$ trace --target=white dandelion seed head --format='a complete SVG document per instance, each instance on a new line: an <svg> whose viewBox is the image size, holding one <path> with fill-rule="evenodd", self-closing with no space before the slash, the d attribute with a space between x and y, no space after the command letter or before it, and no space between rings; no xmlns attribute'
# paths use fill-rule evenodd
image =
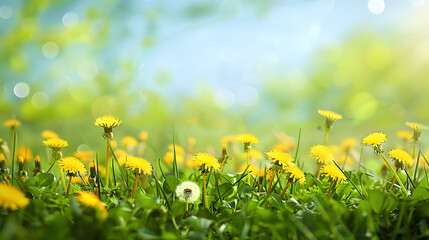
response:
<svg viewBox="0 0 429 240"><path fill-rule="evenodd" d="M176 194L180 201L191 203L193 203L197 201L199 199L200 195L200 190L198 186L194 182L186 181L188 182L184 182L177 186L176 190Z"/></svg>

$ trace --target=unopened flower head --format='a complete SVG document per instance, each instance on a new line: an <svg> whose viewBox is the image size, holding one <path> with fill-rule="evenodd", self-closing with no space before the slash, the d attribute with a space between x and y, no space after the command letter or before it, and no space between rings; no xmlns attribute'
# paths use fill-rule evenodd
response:
<svg viewBox="0 0 429 240"><path fill-rule="evenodd" d="M146 160L140 157L127 156L126 167L129 169L133 170L139 174L142 173L145 175L151 175L152 173L152 167L150 163Z"/></svg>
<svg viewBox="0 0 429 240"><path fill-rule="evenodd" d="M116 127L121 125L124 122L118 118L114 116L108 115L104 115L104 116L97 118L94 123L97 126L102 127L104 128L104 132L103 137L107 139L112 140L113 138L113 134L112 129Z"/></svg>
<svg viewBox="0 0 429 240"><path fill-rule="evenodd" d="M383 147L382 149L381 143L387 141L387 134L383 132L375 132L370 134L369 134L362 139L362 145L372 145L376 154L383 152Z"/></svg>
<svg viewBox="0 0 429 240"><path fill-rule="evenodd" d="M76 195L76 199L84 205L90 207L98 209L101 211L101 217L104 218L107 216L107 211L104 203L98 199L96 195L93 194L86 191L82 191L77 197Z"/></svg>
<svg viewBox="0 0 429 240"><path fill-rule="evenodd" d="M177 186L176 190L176 194L179 200L183 202L192 203L196 202L199 199L200 195L200 190L198 186L198 185L193 182L187 181L188 182L184 182Z"/></svg>
<svg viewBox="0 0 429 240"><path fill-rule="evenodd" d="M28 205L30 201L25 196L20 190L10 185L4 183L0 183L0 207L3 209L17 210L18 208L22 208Z"/></svg>
<svg viewBox="0 0 429 240"><path fill-rule="evenodd" d="M202 172L211 170L212 169L215 171L219 171L220 169L220 165L218 161L215 157L208 153L199 153L194 156L193 155L193 160L200 168Z"/></svg>
<svg viewBox="0 0 429 240"><path fill-rule="evenodd" d="M66 158L62 158L58 163L61 168L65 171L67 171L69 175L76 176L74 175L78 172L83 175L86 173L86 169L84 164L79 160L77 158L71 157L64 157Z"/></svg>
<svg viewBox="0 0 429 240"><path fill-rule="evenodd" d="M407 165L411 167L412 167L413 163L414 163L413 159L408 152L405 151L401 149L396 149L398 148L390 150L388 154L389 156L390 157L394 159L395 165L398 168L402 169Z"/></svg>
<svg viewBox="0 0 429 240"><path fill-rule="evenodd" d="M331 163L331 162L334 158L334 156L331 150L327 147L323 145L316 145L311 148L310 153L312 158L316 159L319 164L326 164Z"/></svg>
<svg viewBox="0 0 429 240"><path fill-rule="evenodd" d="M428 130L428 127L420 123L414 122L406 122L406 125L414 130L414 133L412 138L414 142L418 142L420 141L421 133L426 130Z"/></svg>
<svg viewBox="0 0 429 240"><path fill-rule="evenodd" d="M68 145L67 141L64 140L59 138L51 138L44 141L43 140L43 144L51 148L51 149L55 149L58 150L60 148L67 147Z"/></svg>
<svg viewBox="0 0 429 240"><path fill-rule="evenodd" d="M333 181L335 181L338 183L339 183L346 180L347 179L340 169L335 165L333 164L327 164L323 167L322 172L324 175L329 178Z"/></svg>
<svg viewBox="0 0 429 240"><path fill-rule="evenodd" d="M326 122L325 125L327 130L329 130L331 128L334 121L342 119L342 115L339 114L331 111L325 110L320 110L319 108L318 113L320 114L326 118Z"/></svg>

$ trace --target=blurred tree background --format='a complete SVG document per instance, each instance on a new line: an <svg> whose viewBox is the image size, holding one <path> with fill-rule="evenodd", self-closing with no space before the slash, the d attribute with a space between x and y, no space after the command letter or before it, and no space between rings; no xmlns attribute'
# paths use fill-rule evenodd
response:
<svg viewBox="0 0 429 240"><path fill-rule="evenodd" d="M3 88L0 92L2 120L10 119L14 115L22 122L20 143L37 147L41 141L40 131L47 129L54 130L75 148L84 141L91 148L103 146L100 130L93 125L93 120L103 114L113 114L123 119L125 124L116 130L118 136L131 135L137 137L140 130L148 130L151 141L160 143L171 142L172 128L174 122L179 143L192 136L197 138L197 148L210 144L218 148L220 138L225 135L249 131L261 138L267 137L264 144L268 146L276 141L274 136L283 131L295 137L302 127L304 136L318 136L303 139L314 145L324 135L316 129L325 121L317 113L317 109L332 110L344 115L344 119L336 123L333 138L337 143L348 135L360 139L367 131L384 130L392 134L398 129L406 129L405 121L429 122L428 101L429 53L429 25L428 4L426 0L392 1L375 0L343 2L326 0L312 1L244 1L234 0L218 1L198 0L176 1L127 1L111 0L95 1L1 0L0 5L0 80ZM1 128L0 133L5 140L10 138L8 128Z"/></svg>

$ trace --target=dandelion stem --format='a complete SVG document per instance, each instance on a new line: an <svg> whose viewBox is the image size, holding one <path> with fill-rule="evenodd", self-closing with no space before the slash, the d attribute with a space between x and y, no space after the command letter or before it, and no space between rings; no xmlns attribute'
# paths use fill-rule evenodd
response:
<svg viewBox="0 0 429 240"><path fill-rule="evenodd" d="M109 140L110 139L106 138L107 145L106 158L106 189L109 185L109 150L110 152L109 145Z"/></svg>
<svg viewBox="0 0 429 240"><path fill-rule="evenodd" d="M315 178L319 178L318 177L320 173L321 168L321 164L318 164L318 167L316 171L314 177L315 175ZM313 180L312 182L309 186L309 188L313 186L315 182L314 178Z"/></svg>
<svg viewBox="0 0 429 240"><path fill-rule="evenodd" d="M401 180L398 176L396 172L389 161L387 159L384 155L383 153L379 154L381 155L383 159L390 169L394 174L400 185L405 196L408 196L407 191L403 184Z"/></svg>
<svg viewBox="0 0 429 240"><path fill-rule="evenodd" d="M203 184L204 204L206 205L204 205L206 209L209 209L208 201L207 196L206 181L206 174L204 171L203 176Z"/></svg>
<svg viewBox="0 0 429 240"><path fill-rule="evenodd" d="M328 139L328 135L329 131L327 128L325 131L324 145L327 146Z"/></svg>
<svg viewBox="0 0 429 240"><path fill-rule="evenodd" d="M138 184L139 179L139 175L137 172L134 184L130 198L133 198L136 188Z"/></svg>
<svg viewBox="0 0 429 240"><path fill-rule="evenodd" d="M187 202L185 202L185 209L184 218L187 218L189 215L189 203Z"/></svg>
<svg viewBox="0 0 429 240"><path fill-rule="evenodd" d="M282 198L286 192L292 181L290 180L292 179L289 179L286 186L285 187L281 195L279 196Z"/></svg>
<svg viewBox="0 0 429 240"><path fill-rule="evenodd" d="M328 190L327 200L328 200L331 194L332 188L335 182L336 181L332 181L330 185L329 192Z"/></svg>
<svg viewBox="0 0 429 240"><path fill-rule="evenodd" d="M146 179L146 175L145 174L141 176L141 187L143 190L145 185Z"/></svg>
<svg viewBox="0 0 429 240"><path fill-rule="evenodd" d="M396 180L396 175L395 177L394 175L391 183L390 190L392 190L395 182ZM396 174L398 172L399 168L396 168Z"/></svg>
<svg viewBox="0 0 429 240"><path fill-rule="evenodd" d="M346 162L349 155L350 149L347 149L344 161L342 168L343 169L345 169Z"/></svg>
<svg viewBox="0 0 429 240"><path fill-rule="evenodd" d="M249 168L249 150L247 150L247 168ZM247 182L250 186L250 174L248 174L247 178Z"/></svg>
<svg viewBox="0 0 429 240"><path fill-rule="evenodd" d="M70 175L69 178L69 180L67 188L66 195L69 195L69 192L72 179L72 175Z"/></svg>

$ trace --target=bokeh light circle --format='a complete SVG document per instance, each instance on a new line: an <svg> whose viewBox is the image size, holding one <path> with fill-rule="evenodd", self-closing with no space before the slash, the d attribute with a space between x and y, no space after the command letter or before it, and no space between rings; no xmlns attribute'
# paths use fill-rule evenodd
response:
<svg viewBox="0 0 429 240"><path fill-rule="evenodd" d="M49 97L46 93L42 92L37 92L32 96L32 100L31 100L34 107L40 110L46 108L49 104Z"/></svg>
<svg viewBox="0 0 429 240"><path fill-rule="evenodd" d="M17 97L22 98L23 98L27 97L30 92L30 88L29 85L23 82L19 82L19 83L15 85L14 89L14 93Z"/></svg>
<svg viewBox="0 0 429 240"><path fill-rule="evenodd" d="M49 59L55 58L58 55L59 49L58 45L54 42L53 41L49 41L44 44L42 48L42 52L45 57Z"/></svg>

